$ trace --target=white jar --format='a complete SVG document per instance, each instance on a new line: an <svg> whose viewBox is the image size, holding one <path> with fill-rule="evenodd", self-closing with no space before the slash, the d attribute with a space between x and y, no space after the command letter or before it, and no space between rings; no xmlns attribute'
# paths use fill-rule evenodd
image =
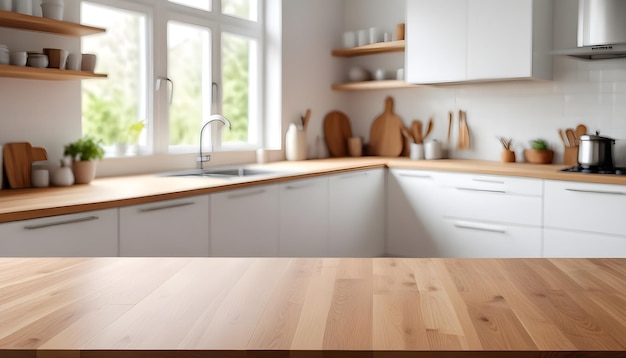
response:
<svg viewBox="0 0 626 358"><path fill-rule="evenodd" d="M425 159L430 160L442 159L442 147L440 142L436 140L432 140L427 142L424 144L424 151Z"/></svg>
<svg viewBox="0 0 626 358"><path fill-rule="evenodd" d="M306 160L307 156L306 131L300 129L299 130L295 123L291 123L288 130L286 134L285 148L287 160L291 161L302 160Z"/></svg>
<svg viewBox="0 0 626 358"><path fill-rule="evenodd" d="M13 3L13 7L14 11L23 14L28 15L32 15L32 2L29 0L14 0Z"/></svg>

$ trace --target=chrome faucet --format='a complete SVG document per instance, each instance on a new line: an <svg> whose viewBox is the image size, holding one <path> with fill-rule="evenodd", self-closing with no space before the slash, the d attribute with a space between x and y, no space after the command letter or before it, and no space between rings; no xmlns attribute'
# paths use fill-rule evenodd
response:
<svg viewBox="0 0 626 358"><path fill-rule="evenodd" d="M224 116L220 114L214 114L209 116L209 120L202 126L200 133L200 137L199 154L197 158L197 162L200 162L199 166L202 171L203 167L203 163L210 161L211 155L203 155L202 153L203 133L206 127L211 123L215 121L221 122L225 125L230 129L231 127L231 122ZM212 144L212 152L213 150L213 142Z"/></svg>

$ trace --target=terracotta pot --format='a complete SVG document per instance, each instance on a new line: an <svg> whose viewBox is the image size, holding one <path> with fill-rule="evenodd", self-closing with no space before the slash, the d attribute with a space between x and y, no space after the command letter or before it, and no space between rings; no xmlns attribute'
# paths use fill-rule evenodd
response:
<svg viewBox="0 0 626 358"><path fill-rule="evenodd" d="M552 163L554 154L553 150L537 150L529 149L524 151L525 160L530 163L535 164L548 164Z"/></svg>
<svg viewBox="0 0 626 358"><path fill-rule="evenodd" d="M75 180L75 184L87 184L91 182L95 177L96 171L96 167L97 161L73 161L72 168Z"/></svg>
<svg viewBox="0 0 626 358"><path fill-rule="evenodd" d="M517 161L516 160L515 152L506 149L502 151L500 157L502 162L508 163L513 162Z"/></svg>

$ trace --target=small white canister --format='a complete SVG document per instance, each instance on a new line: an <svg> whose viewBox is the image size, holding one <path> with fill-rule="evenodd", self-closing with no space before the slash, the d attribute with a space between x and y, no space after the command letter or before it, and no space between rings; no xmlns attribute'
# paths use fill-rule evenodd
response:
<svg viewBox="0 0 626 358"><path fill-rule="evenodd" d="M427 142L424 144L424 153L425 159L430 160L442 159L442 147L440 142L436 140L432 140Z"/></svg>
<svg viewBox="0 0 626 358"><path fill-rule="evenodd" d="M302 129L298 129L298 127L295 123L291 123L288 130L286 134L285 146L286 156L287 160L292 161L302 160L306 160L307 154L306 131Z"/></svg>

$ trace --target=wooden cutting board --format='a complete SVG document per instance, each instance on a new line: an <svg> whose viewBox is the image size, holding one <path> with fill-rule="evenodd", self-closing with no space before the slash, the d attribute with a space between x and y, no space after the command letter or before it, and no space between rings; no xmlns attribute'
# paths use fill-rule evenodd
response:
<svg viewBox="0 0 626 358"><path fill-rule="evenodd" d="M32 148L31 143L23 142L21 143L8 143L4 145L3 152L3 157L5 172L8 181L9 187L14 189L27 188L31 187L31 176L32 154Z"/></svg>
<svg viewBox="0 0 626 358"><path fill-rule="evenodd" d="M323 126L324 134L329 153L331 157L348 157L348 148L347 144L348 138L352 137L351 126L348 117L343 113L339 111L332 111L325 116Z"/></svg>
<svg viewBox="0 0 626 358"><path fill-rule="evenodd" d="M398 157L402 153L403 145L403 138L401 130L404 125L402 119L393 112L394 101L392 97L387 97L385 104L385 109L383 113L374 120L370 132L370 137L369 150L370 154L375 156Z"/></svg>

